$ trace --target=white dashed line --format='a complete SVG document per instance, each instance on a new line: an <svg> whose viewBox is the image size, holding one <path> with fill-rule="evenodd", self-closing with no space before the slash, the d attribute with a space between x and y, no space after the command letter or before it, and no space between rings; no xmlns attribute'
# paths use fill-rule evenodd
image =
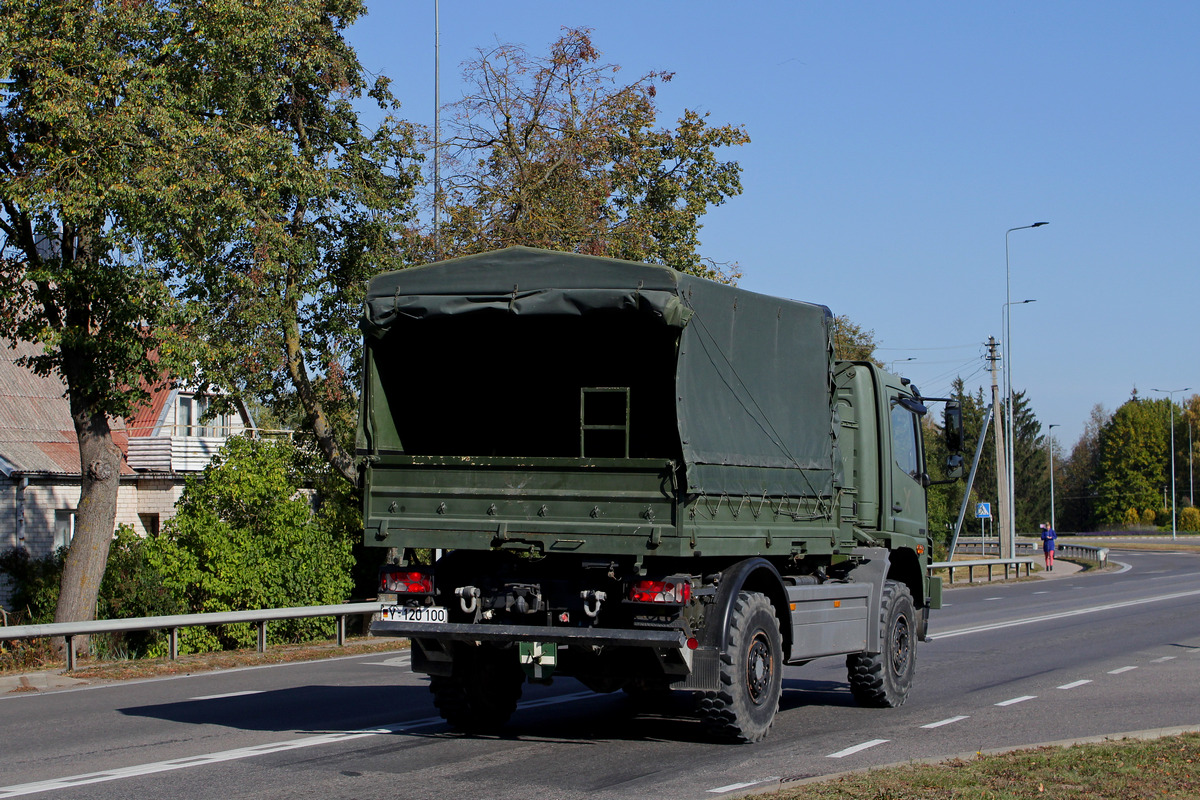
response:
<svg viewBox="0 0 1200 800"><path fill-rule="evenodd" d="M204 696L200 696L189 698L193 701L199 701L220 699L252 695L263 693L258 690L249 690Z"/></svg>
<svg viewBox="0 0 1200 800"><path fill-rule="evenodd" d="M1003 707L1009 706L1034 699L1038 696L1022 696L997 703L994 706Z"/></svg>
<svg viewBox="0 0 1200 800"><path fill-rule="evenodd" d="M970 718L966 715L959 715L939 721L920 726L922 729L932 729L958 722Z"/></svg>
<svg viewBox="0 0 1200 800"><path fill-rule="evenodd" d="M1116 675L1135 670L1139 667L1136 666L1127 666L1112 670L1107 673L1111 675Z"/></svg>
<svg viewBox="0 0 1200 800"><path fill-rule="evenodd" d="M707 790L708 793L720 794L739 790L767 783L776 782L781 778L777 776L773 776L755 781L744 782L732 784Z"/></svg>
<svg viewBox="0 0 1200 800"><path fill-rule="evenodd" d="M1068 690L1091 683L1092 681L1088 679L1082 679L1084 680L1079 680L1063 685L1056 687L1061 690Z"/></svg>
<svg viewBox="0 0 1200 800"><path fill-rule="evenodd" d="M829 758L843 758L889 741L884 739L874 739L845 749L826 756Z"/></svg>
<svg viewBox="0 0 1200 800"><path fill-rule="evenodd" d="M1153 660L1151 663L1161 663L1172 660L1176 658L1175 656L1165 656Z"/></svg>

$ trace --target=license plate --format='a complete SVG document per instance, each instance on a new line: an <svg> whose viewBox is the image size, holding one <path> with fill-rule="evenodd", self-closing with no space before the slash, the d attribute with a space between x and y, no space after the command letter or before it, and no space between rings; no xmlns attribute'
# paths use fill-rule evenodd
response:
<svg viewBox="0 0 1200 800"><path fill-rule="evenodd" d="M447 611L445 607L431 606L416 607L392 605L384 605L381 609L381 618L386 621L391 621L430 624L443 624L447 622Z"/></svg>

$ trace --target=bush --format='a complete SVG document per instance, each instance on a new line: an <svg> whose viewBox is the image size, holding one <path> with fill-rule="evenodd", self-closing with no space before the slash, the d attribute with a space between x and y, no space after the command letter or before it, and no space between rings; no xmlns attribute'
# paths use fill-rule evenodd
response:
<svg viewBox="0 0 1200 800"><path fill-rule="evenodd" d="M347 490L326 479L318 461L286 441L267 441L233 437L197 480L189 480L177 507L176 516L165 524L161 534L148 541L148 554L167 586L183 596L191 613L339 603L346 600L351 589L352 545L358 521L344 509ZM208 628L187 628L180 631L180 648L184 653L253 646L257 632L249 623ZM333 636L335 622L326 618L273 622L268 628L269 643L289 643ZM309 476L316 474L324 499L314 510Z"/></svg>
<svg viewBox="0 0 1200 800"><path fill-rule="evenodd" d="M1182 509L1179 515L1178 529L1182 531L1191 532L1200 532L1200 509L1190 506Z"/></svg>

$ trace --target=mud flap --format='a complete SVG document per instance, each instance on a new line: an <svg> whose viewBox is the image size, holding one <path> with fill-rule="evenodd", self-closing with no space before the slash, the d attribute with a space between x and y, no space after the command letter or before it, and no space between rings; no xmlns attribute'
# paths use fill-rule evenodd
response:
<svg viewBox="0 0 1200 800"><path fill-rule="evenodd" d="M557 644L548 642L534 642L524 641L518 643L520 664L528 679L532 682L550 681L557 666Z"/></svg>

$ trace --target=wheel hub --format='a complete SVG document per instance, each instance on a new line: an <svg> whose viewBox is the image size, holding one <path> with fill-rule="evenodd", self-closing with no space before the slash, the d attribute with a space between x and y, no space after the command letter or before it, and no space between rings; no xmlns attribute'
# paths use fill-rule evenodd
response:
<svg viewBox="0 0 1200 800"><path fill-rule="evenodd" d="M769 688L772 682L773 664L771 649L769 643L764 635L760 634L755 637L748 654L747 665L747 686L749 697L756 705L761 704L769 693Z"/></svg>

